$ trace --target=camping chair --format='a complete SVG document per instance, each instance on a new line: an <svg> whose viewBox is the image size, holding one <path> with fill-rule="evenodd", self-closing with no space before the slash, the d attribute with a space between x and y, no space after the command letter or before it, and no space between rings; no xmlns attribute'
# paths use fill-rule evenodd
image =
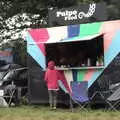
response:
<svg viewBox="0 0 120 120"><path fill-rule="evenodd" d="M16 103L17 101L16 96L17 98L16 94L16 90L17 90L15 85L9 84L11 85L7 85L4 89L4 93L3 97L6 101L9 107L10 105L11 107L11 103L17 104Z"/></svg>
<svg viewBox="0 0 120 120"><path fill-rule="evenodd" d="M110 88L110 81L108 79L102 80L104 79L99 79L98 81L97 79L95 86L93 86L97 89L95 89L90 97L91 97L91 101L95 103L104 103L104 100L102 99L106 99L111 93L112 95L112 90L108 88Z"/></svg>
<svg viewBox="0 0 120 120"><path fill-rule="evenodd" d="M117 87L117 90L114 91L113 94L108 97L107 100L106 100L109 105L109 110L118 110L116 109L120 107L120 85L118 89Z"/></svg>
<svg viewBox="0 0 120 120"><path fill-rule="evenodd" d="M104 103L106 107L107 104L107 108L114 109L115 111L115 109L112 104L111 101L112 101L111 98L113 97L110 97L116 90L117 89L120 87L120 83L112 84L111 83L109 80L106 80L102 81L104 80L99 80L98 82L97 80L98 86L98 90L97 90L92 94L91 99L91 103Z"/></svg>
<svg viewBox="0 0 120 120"><path fill-rule="evenodd" d="M88 91L87 93L88 89L88 83L89 82L85 81L80 82L74 81L71 82L72 96L71 95L72 99L72 100L80 106L80 110L81 109L87 110L85 109L86 105L90 105L89 104Z"/></svg>

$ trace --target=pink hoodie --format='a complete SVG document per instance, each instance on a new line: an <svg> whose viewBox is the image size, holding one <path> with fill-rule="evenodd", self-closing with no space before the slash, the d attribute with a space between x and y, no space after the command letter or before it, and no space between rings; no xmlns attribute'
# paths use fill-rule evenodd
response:
<svg viewBox="0 0 120 120"><path fill-rule="evenodd" d="M48 90L58 90L59 88L58 84L59 76L59 72L55 69L55 65L54 61L50 61L49 63L48 61L48 68L45 74L45 78L44 78L47 84Z"/></svg>

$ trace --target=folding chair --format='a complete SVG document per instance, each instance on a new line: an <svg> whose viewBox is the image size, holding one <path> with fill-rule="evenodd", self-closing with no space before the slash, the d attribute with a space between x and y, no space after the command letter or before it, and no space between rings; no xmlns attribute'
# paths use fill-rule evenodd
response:
<svg viewBox="0 0 120 120"><path fill-rule="evenodd" d="M106 100L106 101L109 105L109 110L116 110L114 111L118 110L116 109L120 107L120 86L118 89L114 91L112 95L109 96Z"/></svg>
<svg viewBox="0 0 120 120"><path fill-rule="evenodd" d="M91 102L95 104L98 103L96 104L100 103L100 104L105 102L104 99L105 99L110 95L111 95L113 91L110 89L110 84L111 84L109 80L110 79L98 79L93 85L90 89L94 90L92 91L92 95L90 92L91 96L90 94Z"/></svg>
<svg viewBox="0 0 120 120"><path fill-rule="evenodd" d="M107 80L102 81L104 80L101 80L97 81L98 85L97 89L98 88L92 95L91 98L91 103L104 103L105 105L106 106L106 104L108 109L112 109L115 110L114 106L112 105L112 101L114 101L112 96L114 96L112 94L120 87L120 83L111 84L111 82L110 81L106 79ZM105 110L106 108L105 106ZM116 98L115 99L116 101Z"/></svg>
<svg viewBox="0 0 120 120"><path fill-rule="evenodd" d="M16 96L16 86L11 84L9 85L7 85L4 89L4 93L3 97L6 101L9 107L10 105L11 107L11 103L16 103L16 99L17 101Z"/></svg>
<svg viewBox="0 0 120 120"><path fill-rule="evenodd" d="M80 109L84 109L87 110L85 109L86 105L90 105L89 104L88 91L87 93L88 89L88 82L86 81L79 82L73 81L71 83L72 92L72 96L71 96L73 101L78 104L79 104L80 108Z"/></svg>

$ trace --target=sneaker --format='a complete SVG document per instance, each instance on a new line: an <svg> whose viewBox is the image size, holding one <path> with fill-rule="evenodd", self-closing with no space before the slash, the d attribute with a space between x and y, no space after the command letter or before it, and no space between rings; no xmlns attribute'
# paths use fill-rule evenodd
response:
<svg viewBox="0 0 120 120"><path fill-rule="evenodd" d="M53 110L56 110L56 107L53 107Z"/></svg>

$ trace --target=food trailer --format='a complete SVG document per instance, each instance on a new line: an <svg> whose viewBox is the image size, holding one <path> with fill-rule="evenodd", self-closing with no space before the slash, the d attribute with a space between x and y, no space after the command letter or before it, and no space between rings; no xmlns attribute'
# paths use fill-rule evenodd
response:
<svg viewBox="0 0 120 120"><path fill-rule="evenodd" d="M119 81L119 73L120 67L119 69L120 63L119 55L120 49L120 20L115 20L113 21L109 21L97 22L82 24L64 26L47 28L33 29L28 30L26 38L27 42L28 63L29 71L29 99L30 103L47 103L48 101L48 97L47 90L46 86L44 82L44 73L46 69L48 61L50 60L54 60L56 64L56 69L60 70L64 76L65 79L60 81L60 87L62 91L59 96L61 101L67 102L68 98L66 94L67 93L71 94L72 91L71 84L72 81L79 81L77 82L87 81L88 85L87 87L88 91L92 89L92 93L95 87L95 82L100 79L102 75L107 76L108 79L112 79L112 81ZM115 60L114 65L114 67L112 62ZM107 77L102 77L103 80ZM111 65L112 63L112 67L110 67ZM113 75L111 78L111 74Z"/></svg>

